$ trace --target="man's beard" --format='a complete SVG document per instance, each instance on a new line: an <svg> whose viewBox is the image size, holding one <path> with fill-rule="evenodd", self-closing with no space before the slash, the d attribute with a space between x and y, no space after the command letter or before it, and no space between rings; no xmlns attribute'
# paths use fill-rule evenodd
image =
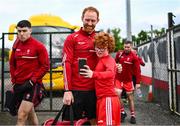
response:
<svg viewBox="0 0 180 126"><path fill-rule="evenodd" d="M91 26L87 24L84 24L84 30L89 33L92 33L90 32L94 31L95 27L95 25L91 25Z"/></svg>
<svg viewBox="0 0 180 126"><path fill-rule="evenodd" d="M128 54L131 52L129 50L125 50L125 53Z"/></svg>

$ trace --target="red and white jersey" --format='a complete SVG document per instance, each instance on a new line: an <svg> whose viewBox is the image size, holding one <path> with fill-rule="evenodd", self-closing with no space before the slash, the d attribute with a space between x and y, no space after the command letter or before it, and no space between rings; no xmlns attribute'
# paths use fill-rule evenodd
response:
<svg viewBox="0 0 180 126"><path fill-rule="evenodd" d="M78 66L78 59L81 58L87 58L87 65L91 68L89 69L94 70L95 67L97 62L97 58L96 54L94 50L94 44L93 39L94 41L95 32L89 34L83 31L82 28L80 30L68 36L66 40L65 41L63 51L63 64L64 82L64 86L65 90L93 90L95 89L94 84L94 79L84 77L79 75Z"/></svg>
<svg viewBox="0 0 180 126"><path fill-rule="evenodd" d="M95 79L95 84L96 94L97 98L100 98L106 96L104 97L109 96L117 96L117 95L114 88L115 88L115 83L114 85L115 80L116 68L116 64L114 59L109 55L107 56L106 56L99 58L99 60L97 64L94 72L93 73L93 79Z"/></svg>
<svg viewBox="0 0 180 126"><path fill-rule="evenodd" d="M21 42L21 41L17 39L13 47L13 50L10 59L9 64L10 62L10 69L11 79L12 83L21 84L22 84L27 80L31 80L35 83L42 83L42 78L48 70L49 68L49 63L48 54L46 49L43 44L32 37L29 38L29 39L24 42Z"/></svg>
<svg viewBox="0 0 180 126"><path fill-rule="evenodd" d="M141 77L140 74L140 65L138 57L133 52L127 53L124 52L124 51L121 51L117 52L115 60L116 60L116 62L122 65L122 71L121 73L117 73L117 79L121 81L119 82L126 82L124 83L131 82L132 80L132 76L135 75L136 77L136 83L139 84L140 84Z"/></svg>

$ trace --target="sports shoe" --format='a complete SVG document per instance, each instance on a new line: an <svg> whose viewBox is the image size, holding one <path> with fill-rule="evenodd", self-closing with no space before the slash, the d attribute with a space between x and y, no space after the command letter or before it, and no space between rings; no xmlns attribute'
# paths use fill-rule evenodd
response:
<svg viewBox="0 0 180 126"><path fill-rule="evenodd" d="M136 124L136 118L133 116L131 116L130 121L131 124Z"/></svg>
<svg viewBox="0 0 180 126"><path fill-rule="evenodd" d="M121 122L125 122L124 121L127 116L126 111L125 113L121 113Z"/></svg>

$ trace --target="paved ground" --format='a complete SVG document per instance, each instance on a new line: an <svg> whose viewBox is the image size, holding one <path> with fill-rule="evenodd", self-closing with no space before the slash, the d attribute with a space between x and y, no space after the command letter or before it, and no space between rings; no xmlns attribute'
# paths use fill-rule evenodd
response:
<svg viewBox="0 0 180 126"><path fill-rule="evenodd" d="M147 102L144 100L137 100L136 98L136 105L135 103L137 119L137 124L135 125L180 125L180 117L177 116L170 113L169 111L165 110L162 109L161 106L155 103L151 103ZM18 117L13 117L8 114L10 113L5 112L1 112L0 115L0 125L15 125L16 123L16 118ZM56 113L54 112L38 112L38 117L40 121L40 124L42 124L46 119L55 117ZM128 114L128 115L125 121L122 125L131 125L129 122L129 114L128 105L126 105L126 110ZM62 99L61 100L62 102Z"/></svg>

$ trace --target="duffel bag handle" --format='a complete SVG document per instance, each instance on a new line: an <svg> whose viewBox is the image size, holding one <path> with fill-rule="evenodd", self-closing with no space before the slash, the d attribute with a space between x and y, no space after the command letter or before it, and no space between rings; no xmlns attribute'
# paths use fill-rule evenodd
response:
<svg viewBox="0 0 180 126"><path fill-rule="evenodd" d="M73 111L72 104L70 105L63 105L62 107L56 116L52 124L52 125L56 125L56 123L57 123L60 116L66 107L70 107L70 125L73 126L73 119L74 121L73 115Z"/></svg>

